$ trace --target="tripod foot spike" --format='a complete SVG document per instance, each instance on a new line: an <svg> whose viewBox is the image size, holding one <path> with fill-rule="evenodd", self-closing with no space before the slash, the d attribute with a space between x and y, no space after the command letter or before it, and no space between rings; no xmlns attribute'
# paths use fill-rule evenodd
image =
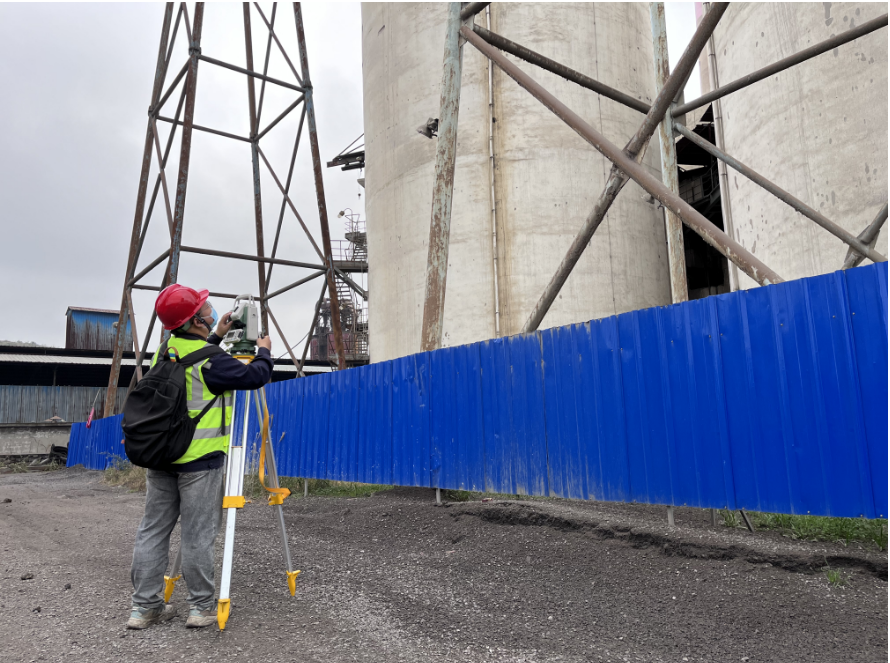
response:
<svg viewBox="0 0 890 663"><path fill-rule="evenodd" d="M220 631L224 630L229 616L230 606L230 599L218 599L217 618L218 624Z"/></svg>
<svg viewBox="0 0 890 663"><path fill-rule="evenodd" d="M182 577L181 574L174 577L164 575L165 586L164 591L164 599L165 603L169 603L171 597L174 590L175 584Z"/></svg>
<svg viewBox="0 0 890 663"><path fill-rule="evenodd" d="M288 585L291 595L295 597L296 585L296 580L297 576L300 572L300 570L295 571L286 571L288 579Z"/></svg>

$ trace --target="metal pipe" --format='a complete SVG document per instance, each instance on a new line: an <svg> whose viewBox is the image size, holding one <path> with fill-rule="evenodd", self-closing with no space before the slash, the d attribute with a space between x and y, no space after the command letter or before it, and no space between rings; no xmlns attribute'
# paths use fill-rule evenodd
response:
<svg viewBox="0 0 890 663"><path fill-rule="evenodd" d="M212 64L258 79L300 92L305 92L307 88L291 84L268 76L226 63L216 59L201 55L199 59Z"/></svg>
<svg viewBox="0 0 890 663"><path fill-rule="evenodd" d="M157 258L131 279L126 282L125 287L130 288L149 272L166 259L167 259L170 253L170 249L167 249Z"/></svg>
<svg viewBox="0 0 890 663"><path fill-rule="evenodd" d="M460 45L461 15L460 3L452 2L448 4L448 13L443 63L443 74L440 99L439 127L436 157L436 175L433 193L421 338L421 351L431 351L441 346L447 276L451 213L457 143L457 135L461 82L461 49ZM472 35L472 29L467 28L467 32Z"/></svg>
<svg viewBox="0 0 890 663"><path fill-rule="evenodd" d="M266 18L258 2L254 2L254 5L269 31L270 35L274 40L290 69L299 83L302 85L303 81L290 59L286 51L274 31L273 26Z"/></svg>
<svg viewBox="0 0 890 663"><path fill-rule="evenodd" d="M295 215L300 225L304 231L317 254L322 260L326 260L325 255L318 246L315 240L303 221L296 208L271 166L269 162L266 158L261 148L257 144L257 152L269 171L287 203ZM307 114L308 112L308 103L307 105Z"/></svg>
<svg viewBox="0 0 890 663"><path fill-rule="evenodd" d="M861 242L873 249L881 229L887 220L888 216L888 205L886 202L871 223L858 237ZM856 251L851 247L848 251L842 269L849 269L857 266L863 261L864 256Z"/></svg>
<svg viewBox="0 0 890 663"><path fill-rule="evenodd" d="M152 159L153 141L152 130L150 123L146 130L141 173L138 187L136 208L134 218L125 278L125 284L122 294L121 307L116 335L114 340L112 361L102 417L113 416L121 363L126 337L125 331L128 318L128 289L126 282L131 278L136 266L136 253L141 229ZM159 96L166 73L166 54L174 5L170 1L166 5L161 34L150 106L155 104Z"/></svg>
<svg viewBox="0 0 890 663"><path fill-rule="evenodd" d="M673 111L673 116L676 117L694 109L704 106L713 101L729 94L840 46L888 25L888 15L884 14L855 28L826 40L766 67L758 70L677 107Z"/></svg>
<svg viewBox="0 0 890 663"><path fill-rule="evenodd" d="M506 73L565 122L582 137L651 195L673 211L708 243L737 264L757 282L763 285L782 282L782 278L733 239L729 237L683 200L671 192L645 169L625 154L623 150L607 140L580 117L492 47L478 37L469 29L465 27L460 30L466 40L495 62ZM681 73L679 66L675 74ZM662 91L669 90L667 85Z"/></svg>
<svg viewBox="0 0 890 663"><path fill-rule="evenodd" d="M157 158L159 169L158 177L162 182L166 214L168 223L168 229L172 240L173 230L173 218L166 175L164 161L160 146L159 135L154 117L150 117L149 121L151 127L154 140L155 153Z"/></svg>
<svg viewBox="0 0 890 663"><path fill-rule="evenodd" d="M191 32L192 38L189 48L190 59L188 76L186 82L186 97L179 163L179 174L176 193L174 219L174 229L168 265L168 282L172 284L177 282L187 188L197 81L204 10L204 2L196 2L194 22Z"/></svg>
<svg viewBox="0 0 890 663"><path fill-rule="evenodd" d="M504 51L578 85L626 106L645 114L649 111L650 106L644 102L602 83L510 40L479 25L473 25L473 31L490 44Z"/></svg>
<svg viewBox="0 0 890 663"><path fill-rule="evenodd" d="M493 296L494 308L494 318L495 336L500 338L500 295L499 288L500 284L499 271L497 233L498 229L497 218L497 203L495 181L494 135L495 127L494 92L494 65L489 59L487 63L488 93L489 111L488 115L489 131L489 190L491 209L492 241ZM491 23L491 6L485 8L486 22L486 28L490 31Z"/></svg>
<svg viewBox="0 0 890 663"><path fill-rule="evenodd" d="M304 377L303 369L314 331L316 327L321 305L323 301L326 290L328 286L328 282L326 279L322 284L321 292L316 304L312 321L300 362L297 368L299 376Z"/></svg>
<svg viewBox="0 0 890 663"><path fill-rule="evenodd" d="M665 208L664 214L672 303L688 301L687 281L682 221L675 213ZM656 89L661 91L670 76L670 72L664 2L651 2L649 6L654 52L654 65ZM679 195L679 187L676 146L672 126L671 113L668 109L658 126L662 180L666 187L675 195Z"/></svg>
<svg viewBox="0 0 890 663"><path fill-rule="evenodd" d="M302 278L261 298L267 301L294 288L317 278L325 274L325 270L320 270L309 276Z"/></svg>
<svg viewBox="0 0 890 663"><path fill-rule="evenodd" d="M276 18L277 6L278 2L274 2L272 6L272 10L270 18L270 32L268 36L263 71L263 76L268 75L268 69L271 50L272 37L271 30L274 26ZM258 123L260 120L263 106L266 81L261 81L260 91L257 112Z"/></svg>
<svg viewBox="0 0 890 663"><path fill-rule="evenodd" d="M274 326L286 347L287 351L296 367L296 358L283 332L270 308L266 305L266 309L272 321Z"/></svg>
<svg viewBox="0 0 890 663"><path fill-rule="evenodd" d="M460 20L465 21L486 9L491 3L489 2L470 2L465 5L460 13Z"/></svg>
<svg viewBox="0 0 890 663"><path fill-rule="evenodd" d="M244 142L250 142L249 138L210 128L200 125L192 124L192 129L195 130L220 136ZM157 116L157 120L158 120L179 126L184 126L184 122L163 116Z"/></svg>
<svg viewBox="0 0 890 663"><path fill-rule="evenodd" d="M335 273L354 291L367 301L368 297L367 291L353 281L347 274L343 272L335 266L334 269Z"/></svg>
<svg viewBox="0 0 890 663"><path fill-rule="evenodd" d="M303 126L306 114L304 105L299 124L294 147L291 158L286 182L283 188L285 192L289 191L294 170L295 162L302 134ZM288 203L287 197L283 196L281 203L274 241L272 251L272 257L276 257L284 213ZM270 263L267 273L267 284L271 283L271 275L274 265Z"/></svg>
<svg viewBox="0 0 890 663"><path fill-rule="evenodd" d="M157 292L162 291L165 286L155 286L139 284L134 284L131 289ZM234 299L240 295L236 294L210 291L207 296L225 299Z"/></svg>
<svg viewBox="0 0 890 663"><path fill-rule="evenodd" d="M131 330L131 336L133 344L134 353L138 355L139 349L138 335L132 301L131 292L129 289L127 292L127 300ZM143 376L141 363L137 362L135 368L135 372L137 376L137 380L141 380Z"/></svg>
<svg viewBox="0 0 890 663"><path fill-rule="evenodd" d="M273 128L304 100L304 95L302 95L289 106L278 116L261 132L256 136L256 140L260 139L268 133Z"/></svg>
<svg viewBox="0 0 890 663"><path fill-rule="evenodd" d="M645 147L673 101L680 92L683 84L694 67L705 42L712 33L726 9L726 3L722 3L706 14L681 57L674 72L659 91L642 125L625 147L625 151L640 163L645 153ZM628 176L613 164L606 186L568 250L565 257L529 316L523 328L524 333L537 330L578 261L590 242L616 197L628 180Z"/></svg>
<svg viewBox="0 0 890 663"><path fill-rule="evenodd" d="M344 370L346 366L345 353L342 335L339 303L334 282L333 263L322 170L322 164L319 151L317 131L314 109L313 91L309 72L307 51L300 3L294 3L294 11L301 66L303 74L302 79L306 88L305 98L310 146L321 230L331 307L331 319L339 370Z"/></svg>
<svg viewBox="0 0 890 663"><path fill-rule="evenodd" d="M887 260L880 253L869 247L848 231L741 162L722 151L705 139L690 131L683 125L675 123L675 130L692 142L713 156L723 161L740 173L826 230L846 243L857 251L875 262L882 262Z"/></svg>
<svg viewBox="0 0 890 663"><path fill-rule="evenodd" d="M187 61L171 83L166 92L158 102L156 106L153 106L150 110L150 115L157 115L182 78L187 73L189 64Z"/></svg>
<svg viewBox="0 0 890 663"><path fill-rule="evenodd" d="M257 149L258 142L257 133L258 129L255 88L254 78L248 77L247 82L250 125L251 148L256 238L257 256L263 258L265 252L260 170ZM257 262L261 326L263 333L268 334L268 315L264 298L267 293L264 264ZM243 12L246 58L246 66L248 70L253 71L253 54L250 12L250 5L247 1L242 4Z"/></svg>
<svg viewBox="0 0 890 663"><path fill-rule="evenodd" d="M204 248L185 246L181 246L181 251L185 253L193 253L212 256L232 258L251 261L305 268L316 270L323 270L326 268L322 265L285 260L259 256L214 250Z"/></svg>

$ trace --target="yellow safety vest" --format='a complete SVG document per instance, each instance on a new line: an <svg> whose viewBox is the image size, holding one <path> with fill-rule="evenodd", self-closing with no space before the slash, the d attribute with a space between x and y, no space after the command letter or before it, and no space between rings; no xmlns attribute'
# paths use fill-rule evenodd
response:
<svg viewBox="0 0 890 663"><path fill-rule="evenodd" d="M227 452L234 400L232 391L225 391L199 421L191 443L184 455L173 464L189 463L215 451ZM213 356L186 368L186 394L189 416L195 418L216 397L210 391L205 383L201 368L209 361L213 361ZM185 339L171 335L167 344L168 349L172 348L176 350L180 358L184 358L189 354L206 346L207 341ZM154 366L158 358L157 351L150 364ZM225 421L223 426L223 411L225 411Z"/></svg>

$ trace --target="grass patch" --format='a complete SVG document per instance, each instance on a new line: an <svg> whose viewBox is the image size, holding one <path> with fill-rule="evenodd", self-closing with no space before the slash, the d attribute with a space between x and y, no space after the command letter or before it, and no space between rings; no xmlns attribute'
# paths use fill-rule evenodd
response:
<svg viewBox="0 0 890 663"><path fill-rule="evenodd" d="M840 571L836 569L831 569L830 567L826 567L823 569L830 584L834 586L842 586L846 584L846 580Z"/></svg>
<svg viewBox="0 0 890 663"><path fill-rule="evenodd" d="M0 465L5 470L9 473L26 473L28 470L28 466L27 462L23 461L3 461Z"/></svg>
<svg viewBox="0 0 890 663"><path fill-rule="evenodd" d="M116 458L113 465L104 471L103 481L107 484L114 486L122 486L133 492L145 492L146 488L146 470L132 464L126 460Z"/></svg>
<svg viewBox="0 0 890 663"><path fill-rule="evenodd" d="M279 477L279 483L281 487L289 489L294 497L303 497L305 482L308 480L309 494L313 496L338 497L367 497L377 492L392 489L391 485L366 484L362 483L286 477ZM267 492L263 489L256 472L252 470L250 474L245 475L243 491L244 496L249 499L261 499Z"/></svg>
<svg viewBox="0 0 890 663"><path fill-rule="evenodd" d="M888 543L888 521L884 519L840 518L805 515L791 515L748 511L748 515L756 529L775 530L794 539L818 541L840 542L846 545L855 542L873 545L882 551L886 551ZM740 517L733 511L721 510L724 526L733 528L743 525Z"/></svg>

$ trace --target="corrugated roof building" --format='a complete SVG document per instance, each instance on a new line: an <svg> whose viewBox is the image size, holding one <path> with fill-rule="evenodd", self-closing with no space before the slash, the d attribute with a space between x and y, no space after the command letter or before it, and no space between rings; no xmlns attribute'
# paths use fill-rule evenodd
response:
<svg viewBox="0 0 890 663"><path fill-rule="evenodd" d="M66 314L67 319L66 340L65 349L113 351L120 311L75 307L68 307ZM128 321L124 350L132 350L132 332Z"/></svg>

